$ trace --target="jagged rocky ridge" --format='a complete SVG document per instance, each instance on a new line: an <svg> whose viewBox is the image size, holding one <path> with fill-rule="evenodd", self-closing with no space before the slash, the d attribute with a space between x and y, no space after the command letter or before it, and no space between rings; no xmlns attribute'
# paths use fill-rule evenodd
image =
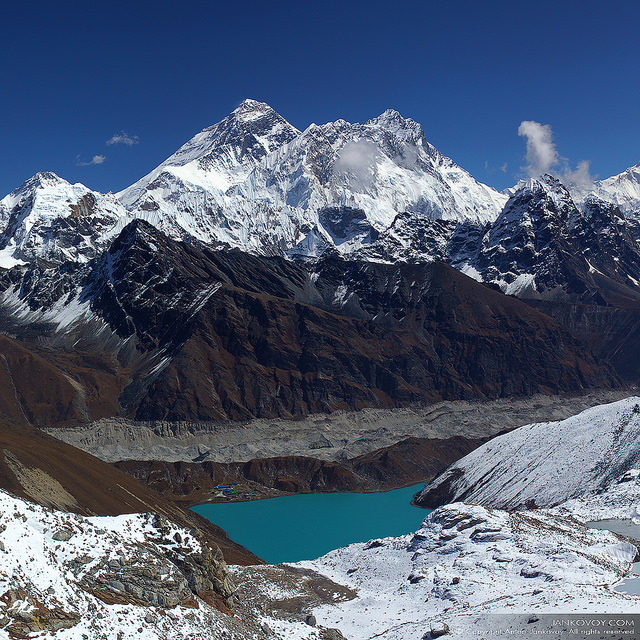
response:
<svg viewBox="0 0 640 640"><path fill-rule="evenodd" d="M636 168L595 186L592 193L576 199L556 180L548 176L522 183L510 191L510 199L480 184L431 146L419 125L391 110L363 124L351 124L341 120L299 132L268 106L248 99L223 121L202 131L150 174L115 197L98 194L81 185L72 185L50 173L38 174L0 202L1 258L6 266L40 257L54 262L85 261L97 255L133 219L144 219L174 238L267 255L282 255L307 259L333 251L352 259L388 262L444 261L482 281L496 283L503 291L521 297L570 302L606 304L638 303L639 264L635 210Z"/></svg>
<svg viewBox="0 0 640 640"><path fill-rule="evenodd" d="M47 267L37 263L7 271L0 280L5 349L23 353L35 369L44 360L65 401L40 402L39 414L25 415L29 423L40 425L120 414L139 419L214 420L277 416L291 417L313 412L461 398L492 398L507 395L566 391L617 384L617 376L551 320L520 302L489 289L441 263L392 265L346 261L332 255L312 263L294 263L278 257L265 258L234 251L214 251L172 240L147 223L139 220L130 223L104 252L84 266ZM5 402L18 420L25 407L14 399L29 393L29 367L20 373L6 361L17 394L9 394Z"/></svg>
<svg viewBox="0 0 640 640"><path fill-rule="evenodd" d="M592 195L583 199L578 207L568 190L555 178L547 176L521 183L513 193L496 219L483 227L469 222L455 223L444 221L416 221L409 215L399 216L392 227L382 234L378 242L360 250L357 256L392 262L399 259L413 262L434 259L446 262L479 280L498 285L503 292L523 298L620 306L638 306L639 297L640 251L636 237L636 222L626 218L617 206Z"/></svg>
<svg viewBox="0 0 640 640"><path fill-rule="evenodd" d="M573 197L558 181L548 176L520 183L505 196L479 183L428 143L421 126L391 110L361 125L340 121L298 131L266 104L247 100L225 119L195 136L155 170L115 197L98 194L81 185L70 185L51 173L38 174L0 202L0 256L6 266L40 257L54 262L85 261L98 253L133 219L143 218L173 238L215 247L237 248L260 255L283 255L306 259L334 251L350 259L389 262L444 261L478 279L498 284L504 292L527 298L597 304L638 304L638 279L637 166Z"/></svg>

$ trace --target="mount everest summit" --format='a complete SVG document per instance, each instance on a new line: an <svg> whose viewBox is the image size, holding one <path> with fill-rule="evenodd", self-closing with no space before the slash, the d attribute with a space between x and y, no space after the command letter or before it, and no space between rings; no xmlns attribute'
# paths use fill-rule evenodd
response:
<svg viewBox="0 0 640 640"><path fill-rule="evenodd" d="M526 297L587 302L603 296L603 278L633 298L639 277L636 241L637 216L640 211L640 165L594 185L589 194L574 198L559 182L547 177L524 181L509 191L510 197L483 185L429 144L420 125L390 109L361 125L340 120L320 126L313 124L301 133L266 104L248 99L219 123L197 134L152 172L117 195L96 193L79 184L72 185L51 173L39 173L0 201L0 260L7 267L39 257L56 263L67 261L84 262L95 256L133 219L143 219L173 238L220 248L233 248L259 255L280 255L301 259L316 258L329 250L351 259L380 262L446 262L479 280L497 284L504 292ZM588 248L591 256L573 260Z"/></svg>
<svg viewBox="0 0 640 640"><path fill-rule="evenodd" d="M339 121L298 131L266 104L247 99L223 121L200 132L148 175L118 194L100 194L46 172L36 175L0 201L0 329L16 363L26 359L36 371L46 365L69 405L45 404L31 414L10 397L5 411L38 426L122 414L140 419L205 420L304 415L311 412L439 400L564 391L640 378L634 354L640 352L635 335L640 312L640 256L636 167L577 196L550 175L524 181L504 195L480 183L429 144L420 125L391 110L361 125ZM29 397L29 383L13 372L17 398ZM53 362L42 349L65 350ZM527 305L508 299L490 288L527 300Z"/></svg>

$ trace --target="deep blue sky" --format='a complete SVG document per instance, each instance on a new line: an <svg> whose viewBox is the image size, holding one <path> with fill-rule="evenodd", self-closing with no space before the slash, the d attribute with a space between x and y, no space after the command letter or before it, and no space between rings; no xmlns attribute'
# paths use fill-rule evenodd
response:
<svg viewBox="0 0 640 640"><path fill-rule="evenodd" d="M355 0L314 2L240 1L155 2L128 0L61 2L10 2L0 8L0 112L0 198L36 172L47 170L100 191L118 191L146 174L197 132L223 118L247 96L268 103L297 128L338 119L361 123L391 107L423 124L428 140L479 180L500 189L514 184L524 163L525 141L516 134L521 120L532 120L552 126L558 150L573 165L587 159L595 176L609 177L640 161L640 2L537 1L425 0L397 4ZM140 143L105 145L106 141L123 132ZM101 164L86 164L96 156L105 156Z"/></svg>

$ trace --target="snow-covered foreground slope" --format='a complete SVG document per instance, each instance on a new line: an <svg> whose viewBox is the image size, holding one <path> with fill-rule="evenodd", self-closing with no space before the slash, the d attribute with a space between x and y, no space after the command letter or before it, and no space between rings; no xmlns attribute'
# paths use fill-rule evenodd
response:
<svg viewBox="0 0 640 640"><path fill-rule="evenodd" d="M262 615L229 615L221 612L225 604L217 608L209 605L193 592L212 593L211 581L224 580L228 591L234 588L228 577L212 574L206 550L190 532L152 514L134 514L115 517L85 517L46 509L13 497L0 490L0 638L54 637L59 640L176 639L235 638L239 640L263 636L261 625L266 619L290 638L318 638L318 631L301 621L273 621Z"/></svg>
<svg viewBox="0 0 640 640"><path fill-rule="evenodd" d="M582 495L595 493L606 488L636 464L640 458L640 397L631 397L614 403L593 407L563 421L530 424L494 439L458 461L427 486L416 499L425 507L460 500L489 507L512 509L522 506L550 507Z"/></svg>
<svg viewBox="0 0 640 640"><path fill-rule="evenodd" d="M419 640L432 637L427 633L449 627L451 637L467 639L476 636L479 630L501 632L510 626L517 633L542 633L549 621L530 622L538 613L640 613L640 599L614 591L636 554L636 547L607 531L588 529L571 516L542 511L509 513L460 503L440 507L427 517L417 532L402 537L381 539L336 550L314 561L299 563L357 591L357 598L336 604L324 605L313 611L321 625L338 627L349 640L367 640L374 637L386 640Z"/></svg>
<svg viewBox="0 0 640 640"><path fill-rule="evenodd" d="M235 616L229 616L201 600L194 592L206 587L205 580L226 580L226 593L235 588L227 576L207 574L206 551L192 533L148 514L90 518L44 509L0 492L0 638L19 634L79 640L83 638L258 638L268 636L298 640L372 640L426 640L447 629L449 637L467 640L481 632L492 637L507 628L524 637L549 633L552 619L542 614L640 613L640 598L616 591L639 552L635 543L607 531L586 528L585 522L592 519L636 517L640 512L640 472L617 463L625 444L634 450L627 436L637 429L636 397L559 422L568 433L571 419L588 426L593 468L609 467L607 484L586 482L583 494L554 508L510 512L459 502L443 506L427 516L419 530L412 534L351 545L312 561L286 566L257 566L231 569L239 589ZM545 451L548 486L565 485L576 467L561 465ZM574 446L565 452L575 464L585 452ZM546 424L549 439L557 433ZM521 447L520 452L526 459L527 447Z"/></svg>

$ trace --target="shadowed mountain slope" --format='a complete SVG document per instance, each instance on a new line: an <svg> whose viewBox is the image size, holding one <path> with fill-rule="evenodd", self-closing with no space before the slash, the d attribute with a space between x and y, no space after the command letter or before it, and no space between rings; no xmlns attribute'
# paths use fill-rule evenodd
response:
<svg viewBox="0 0 640 640"><path fill-rule="evenodd" d="M237 251L217 252L172 240L141 219L126 227L106 252L82 268L16 267L2 277L4 325L43 360L31 359L19 374L11 368L19 404L28 416L30 379L23 383L19 376L30 376L51 363L59 369L60 396L69 399L34 423L55 424L73 419L87 421L112 413L142 420L240 420L255 417L292 417L332 410L403 406L415 402L566 392L618 384L611 367L595 359L584 345L553 321L523 303L484 286L442 263L393 265L345 261L333 255L313 263L293 263L280 258L257 257ZM20 420L20 411L7 400L7 413Z"/></svg>

